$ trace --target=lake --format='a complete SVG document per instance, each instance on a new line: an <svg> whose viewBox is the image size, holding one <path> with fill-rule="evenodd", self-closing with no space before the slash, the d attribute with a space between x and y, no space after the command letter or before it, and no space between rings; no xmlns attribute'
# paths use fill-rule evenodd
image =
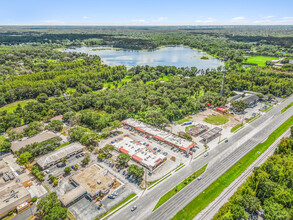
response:
<svg viewBox="0 0 293 220"><path fill-rule="evenodd" d="M206 55L204 52L192 49L188 47L180 46L176 46L174 47L167 47L150 51L124 50L120 50L112 49L108 47L84 47L69 49L64 50L67 52L75 52L86 53L90 55L97 55L101 57L103 63L110 65L117 65L134 66L138 65L161 66L191 67L197 67L197 69L201 69L216 68L219 66L223 65L223 62L216 58L210 58L207 60L203 60L199 58ZM94 49L101 49L99 50L92 50Z"/></svg>

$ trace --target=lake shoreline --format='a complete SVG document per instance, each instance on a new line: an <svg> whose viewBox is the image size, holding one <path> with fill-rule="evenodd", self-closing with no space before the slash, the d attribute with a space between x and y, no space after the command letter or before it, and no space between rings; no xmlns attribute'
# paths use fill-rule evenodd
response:
<svg viewBox="0 0 293 220"><path fill-rule="evenodd" d="M192 48L188 46L180 45L166 45L160 46L153 50L130 50L105 46L91 47L77 47L63 50L65 52L69 52L86 53L89 55L95 55L100 56L103 63L109 65L123 65L131 67L140 65L141 66L147 65L152 66L176 66L177 68L186 67L195 67L198 69L215 69L225 64L219 59L214 57L207 54L203 51ZM200 59L203 57L208 57L208 59Z"/></svg>

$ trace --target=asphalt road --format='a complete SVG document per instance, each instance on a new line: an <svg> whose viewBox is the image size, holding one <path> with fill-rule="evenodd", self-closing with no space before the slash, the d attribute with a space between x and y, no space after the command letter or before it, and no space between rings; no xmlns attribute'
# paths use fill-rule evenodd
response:
<svg viewBox="0 0 293 220"><path fill-rule="evenodd" d="M191 201L213 182L225 172L234 164L258 144L262 142L278 127L290 117L293 115L292 108L280 115L281 110L293 101L293 95L283 102L238 132L230 138L228 143L222 143L210 151L208 157L201 157L197 159L192 163L166 179L151 190L145 192L142 196L119 211L109 218L112 219L126 220L136 219L142 219L163 220L171 218ZM206 163L210 163L206 171L202 176L202 181L195 180L166 202L154 212L151 212L160 198L162 196L195 171L205 165ZM130 210L133 205L137 205L137 210L131 212Z"/></svg>
<svg viewBox="0 0 293 220"><path fill-rule="evenodd" d="M290 129L288 129L287 132L283 133L263 154L259 157L237 178L219 195L219 197L209 204L207 208L206 208L195 217L194 220L201 220L212 219L214 216L225 203L229 201L229 199L246 180L253 172L255 167L259 167L262 164L267 160L269 156L273 155L273 154L275 150L278 146L282 138L287 137L289 137L291 133Z"/></svg>

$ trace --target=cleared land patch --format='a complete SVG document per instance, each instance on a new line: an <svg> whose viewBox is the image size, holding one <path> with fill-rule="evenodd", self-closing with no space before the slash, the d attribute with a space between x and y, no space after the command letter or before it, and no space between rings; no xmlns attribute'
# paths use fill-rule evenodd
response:
<svg viewBox="0 0 293 220"><path fill-rule="evenodd" d="M15 111L19 103L22 108L28 104L30 102L34 101L33 99L29 99L27 100L21 101L17 101L6 105L0 108L0 111L4 111L5 110L9 113L11 113Z"/></svg>
<svg viewBox="0 0 293 220"><path fill-rule="evenodd" d="M253 63L258 65L259 66L266 66L266 61L270 61L273 60L278 59L277 57L273 57L259 56L251 56L253 57L249 57L246 62L247 63Z"/></svg>
<svg viewBox="0 0 293 220"><path fill-rule="evenodd" d="M206 122L214 125L221 125L227 123L229 121L228 116L222 115L211 115L207 117L203 120Z"/></svg>

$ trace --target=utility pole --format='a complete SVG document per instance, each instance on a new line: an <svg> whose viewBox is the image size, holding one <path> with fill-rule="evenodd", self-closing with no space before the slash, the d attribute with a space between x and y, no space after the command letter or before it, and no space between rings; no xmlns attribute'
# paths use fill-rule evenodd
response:
<svg viewBox="0 0 293 220"><path fill-rule="evenodd" d="M224 69L223 73L222 86L221 87L220 96L223 96L224 95L224 91L225 79L226 72Z"/></svg>
<svg viewBox="0 0 293 220"><path fill-rule="evenodd" d="M68 110L69 116L69 126L71 127L72 126L72 122L71 109L69 103L69 95L65 93L63 95L67 101Z"/></svg>

